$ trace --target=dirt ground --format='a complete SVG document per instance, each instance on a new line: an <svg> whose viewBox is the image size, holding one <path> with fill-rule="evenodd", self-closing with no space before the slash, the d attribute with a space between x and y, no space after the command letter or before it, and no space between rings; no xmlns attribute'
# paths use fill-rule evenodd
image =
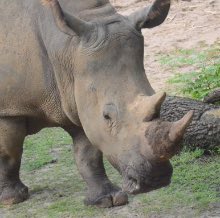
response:
<svg viewBox="0 0 220 218"><path fill-rule="evenodd" d="M177 0L173 2L172 7L167 19L163 24L156 28L143 30L143 32L145 39L145 67L148 78L156 91L163 89L166 89L165 81L173 74L168 70L161 67L157 60L157 56L178 49L191 49L201 47L205 48L217 42L220 42L220 0ZM126 15L131 13L148 5L148 3L153 1L145 0L110 0L117 9L119 13ZM182 69L182 72L186 72L190 66L185 69Z"/></svg>

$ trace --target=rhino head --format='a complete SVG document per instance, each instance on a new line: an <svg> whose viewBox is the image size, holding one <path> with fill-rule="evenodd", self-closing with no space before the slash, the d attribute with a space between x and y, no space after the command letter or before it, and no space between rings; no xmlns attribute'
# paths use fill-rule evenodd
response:
<svg viewBox="0 0 220 218"><path fill-rule="evenodd" d="M74 38L78 43L73 43L72 54L74 85L75 91L74 95L81 124L87 136L93 145L99 148L104 154L110 162L122 175L124 180L123 189L129 193L135 194L145 192L165 186L169 184L172 174L172 167L169 161L171 157L179 152L181 148L180 143L185 130L191 121L193 113L189 112L179 121L172 123L160 120L160 109L166 95L165 93L155 93L150 84L146 76L144 68L144 40L140 30L143 28L152 28L161 24L165 19L168 13L170 6L170 0L157 0L150 6L129 16L125 17L116 13L111 16L105 17L88 22L63 12L59 4L56 0L47 0L51 7L55 21L60 30Z"/></svg>

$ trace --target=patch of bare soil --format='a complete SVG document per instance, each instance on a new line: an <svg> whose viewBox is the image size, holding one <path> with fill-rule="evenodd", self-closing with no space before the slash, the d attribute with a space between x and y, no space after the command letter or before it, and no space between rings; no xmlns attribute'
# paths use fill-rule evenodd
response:
<svg viewBox="0 0 220 218"><path fill-rule="evenodd" d="M143 30L143 32L145 39L145 67L147 75L153 87L156 91L167 88L165 82L172 74L169 70L162 68L156 59L156 55L165 54L176 49L188 49L199 48L202 44L205 48L217 42L220 42L220 0L179 0L173 2L168 18L163 24L156 28ZM153 1L147 0L110 0L117 9L119 13L127 15L148 5ZM183 69L183 73L189 69Z"/></svg>

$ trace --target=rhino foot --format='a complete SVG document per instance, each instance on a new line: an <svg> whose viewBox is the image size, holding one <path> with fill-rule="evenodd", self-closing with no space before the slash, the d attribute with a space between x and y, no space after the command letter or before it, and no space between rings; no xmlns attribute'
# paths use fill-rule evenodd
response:
<svg viewBox="0 0 220 218"><path fill-rule="evenodd" d="M116 191L118 192L113 191L112 193L105 194L97 196L93 198L86 198L84 201L85 205L90 206L88 205L96 206L102 208L108 208L116 206L120 206L124 205L128 203L128 195L125 193L121 191Z"/></svg>
<svg viewBox="0 0 220 218"><path fill-rule="evenodd" d="M28 187L26 187L23 183L19 182L9 185L3 186L2 190L0 194L0 203L4 205L10 205L19 203L25 201L29 196L28 191Z"/></svg>

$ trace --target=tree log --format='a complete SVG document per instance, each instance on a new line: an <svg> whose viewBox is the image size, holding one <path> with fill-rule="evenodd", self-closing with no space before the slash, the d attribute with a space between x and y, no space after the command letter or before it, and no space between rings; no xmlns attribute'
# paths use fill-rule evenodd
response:
<svg viewBox="0 0 220 218"><path fill-rule="evenodd" d="M220 89L217 89L215 90L209 94L204 98L204 102L207 103L214 103L220 101Z"/></svg>
<svg viewBox="0 0 220 218"><path fill-rule="evenodd" d="M198 147L206 149L212 149L216 147L220 146L220 106L218 106L187 98L177 97L168 96L162 106L161 111L161 119L168 121L175 121L181 118L190 110L194 110L194 115L193 120L191 124L188 128L183 140L183 144L190 147Z"/></svg>

